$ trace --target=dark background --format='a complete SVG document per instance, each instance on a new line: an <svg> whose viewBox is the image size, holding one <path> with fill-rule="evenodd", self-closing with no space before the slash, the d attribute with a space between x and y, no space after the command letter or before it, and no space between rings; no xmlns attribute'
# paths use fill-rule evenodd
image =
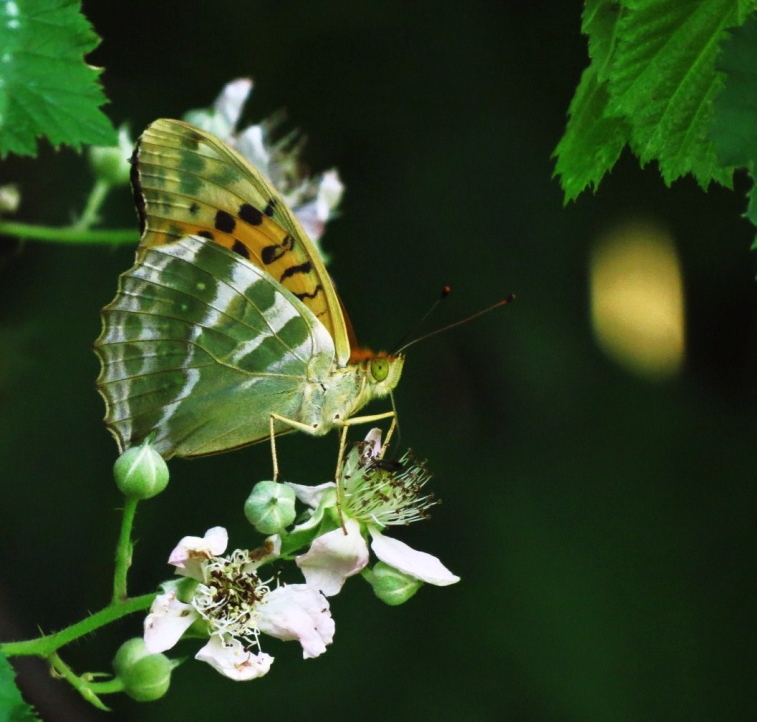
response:
<svg viewBox="0 0 757 722"><path fill-rule="evenodd" d="M89 59L101 67L112 120L129 122L135 135L151 120L209 104L231 78L253 76L257 86L245 118L253 122L280 108L309 136L306 158L315 171L337 166L347 187L341 215L324 237L334 275L362 342L390 348L447 282L455 291L430 326L456 319L516 291L517 304L411 349L396 396L404 438L434 470L433 490L445 500L430 522L398 531L402 540L439 556L463 581L449 588L424 587L408 604L392 609L378 602L361 579L352 580L332 604L338 630L334 644L321 659L302 661L299 645L264 639L264 649L278 658L267 678L234 684L191 659L175 673L168 697L149 705L112 697L117 720L224 719L346 720L360 718L549 721L754 720L755 392L755 290L751 227L741 218L743 195L714 187L706 195L688 178L666 190L653 165L644 170L627 154L597 191L564 208L550 157L564 129L567 107L587 59L578 3L432 2L92 2L83 7L104 43ZM102 425L103 405L94 388L99 309L114 296L117 275L131 265L131 248L71 247L0 239L0 474L2 480L0 600L5 638L24 638L63 627L108 603L120 501L110 478L116 448ZM603 354L593 339L589 318L588 255L597 234L633 217L649 220L671 232L683 261L688 353L683 371L670 381L653 383L630 375ZM171 573L164 559L179 538L221 523L230 529L234 546L254 543L241 506L253 482L271 475L269 451L263 446L202 460L172 462L172 483L164 494L139 508L131 591L146 594ZM64 225L82 208L91 180L83 158L43 147L39 160L10 159L0 165L0 181L19 180L24 195L19 220ZM47 719L107 719L33 661L23 666L25 691ZM335 458L336 436L315 440L297 434L279 442L287 479L310 484L327 479ZM106 670L120 641L141 629L137 616L63 650L75 670ZM109 197L103 225L122 228L136 222L126 189ZM191 656L197 645L189 642L179 652Z"/></svg>

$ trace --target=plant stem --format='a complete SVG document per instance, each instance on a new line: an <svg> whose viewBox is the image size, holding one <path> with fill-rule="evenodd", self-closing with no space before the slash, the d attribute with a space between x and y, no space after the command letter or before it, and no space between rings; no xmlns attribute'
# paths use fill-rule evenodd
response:
<svg viewBox="0 0 757 722"><path fill-rule="evenodd" d="M98 708L104 711L111 711L97 696L92 690L88 682L75 674L67 664L54 652L49 658L51 665L55 672L65 679L89 702Z"/></svg>
<svg viewBox="0 0 757 722"><path fill-rule="evenodd" d="M97 179L90 193L84 210L81 216L72 226L78 230L84 230L88 229L98 221L98 213L112 185L101 179Z"/></svg>
<svg viewBox="0 0 757 722"><path fill-rule="evenodd" d="M133 546L131 540L131 532L134 520L138 499L127 497L123 512L121 529L116 551L114 577L113 595L112 602L117 603L127 598L127 574L132 561Z"/></svg>
<svg viewBox="0 0 757 722"><path fill-rule="evenodd" d="M59 648L116 620L135 612L149 609L155 596L153 593L114 603L87 618L53 634L30 640L0 644L0 649L8 656L38 656L46 658L55 653Z"/></svg>
<svg viewBox="0 0 757 722"><path fill-rule="evenodd" d="M87 230L78 228L74 225L65 227L47 226L7 221L0 221L0 235L12 236L22 239L28 239L41 241L62 242L81 244L96 244L111 245L133 243L138 242L138 235L135 229L104 229Z"/></svg>

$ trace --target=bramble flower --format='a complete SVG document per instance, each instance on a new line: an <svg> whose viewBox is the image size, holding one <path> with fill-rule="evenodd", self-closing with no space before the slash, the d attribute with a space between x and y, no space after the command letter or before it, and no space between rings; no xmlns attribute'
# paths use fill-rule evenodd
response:
<svg viewBox="0 0 757 722"><path fill-rule="evenodd" d="M210 109L200 109L191 111L184 116L187 121L213 133L233 147L249 161L263 172L282 195L309 237L320 250L318 242L324 231L326 223L337 215L337 210L344 188L335 168L320 175L308 177L299 158L305 140L298 131L291 132L276 140L271 140L285 119L281 113L237 132L236 127L240 119L243 107L253 88L253 81L247 78L240 78L227 84Z"/></svg>
<svg viewBox="0 0 757 722"><path fill-rule="evenodd" d="M279 556L279 537L271 537L257 551L236 550L225 556L220 556L226 549L228 537L225 528L213 527L202 537L184 537L170 555L169 561L184 578L163 584L163 593L157 596L145 621L144 641L149 652L156 653L171 649L189 629L209 636L209 640L195 656L226 676L239 681L257 678L267 673L274 658L260 650L259 637L262 633L284 640L299 640L305 658L320 656L333 639L334 625L328 602L319 591L304 584L285 585L273 589L256 573L259 566Z"/></svg>
<svg viewBox="0 0 757 722"><path fill-rule="evenodd" d="M386 536L382 532L388 526L404 525L427 517L427 510L436 503L431 495L421 495L422 489L430 477L424 465L415 461L409 451L398 461L381 460L381 431L373 428L363 442L358 443L347 456L339 482L339 488L332 482L313 487L290 484L300 500L311 508L310 517L292 533L318 527L328 517L340 519L336 528L314 539L308 552L295 558L309 586L320 589L327 597L337 594L348 577L362 571L369 562L369 547L383 563L413 579L443 587L459 581L436 557L413 549L399 540Z"/></svg>

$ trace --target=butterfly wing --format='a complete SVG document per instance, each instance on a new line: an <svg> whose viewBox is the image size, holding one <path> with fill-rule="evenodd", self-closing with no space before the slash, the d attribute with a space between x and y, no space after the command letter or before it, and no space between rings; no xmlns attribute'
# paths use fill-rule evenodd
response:
<svg viewBox="0 0 757 722"><path fill-rule="evenodd" d="M103 367L97 385L107 404L106 422L122 448L133 446L155 430L154 447L165 456L195 456L234 448L268 438L270 412L297 419L310 370L332 368L336 357L333 341L325 327L302 302L263 272L228 249L192 235L175 242L144 249L134 266L121 276L116 299L103 309L103 331L95 346ZM287 426L279 426L277 432L289 431Z"/></svg>
<svg viewBox="0 0 757 722"><path fill-rule="evenodd" d="M192 233L232 250L264 271L301 301L325 327L334 340L338 364L343 367L349 359L351 348L357 345L337 293L318 252L280 195L268 180L241 155L215 136L182 121L161 119L151 124L142 135L135 151L132 179L143 232L140 248L147 248L175 242Z"/></svg>

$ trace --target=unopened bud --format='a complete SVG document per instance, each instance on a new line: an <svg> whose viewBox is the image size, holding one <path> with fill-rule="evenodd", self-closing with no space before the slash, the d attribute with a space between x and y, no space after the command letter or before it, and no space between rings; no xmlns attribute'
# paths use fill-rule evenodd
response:
<svg viewBox="0 0 757 722"><path fill-rule="evenodd" d="M114 467L114 478L118 487L125 496L141 500L151 498L165 489L169 479L169 472L166 462L146 439L141 445L126 450L116 461Z"/></svg>
<svg viewBox="0 0 757 722"><path fill-rule="evenodd" d="M294 522L296 515L295 505L296 495L292 488L284 484L273 481L261 481L255 485L244 506L244 513L249 522L261 533L266 535L275 534Z"/></svg>
<svg viewBox="0 0 757 722"><path fill-rule="evenodd" d="M97 178L106 182L112 186L123 186L129 183L131 168L130 159L133 147L133 142L129 136L129 130L123 125L118 132L118 146L90 146L89 151L89 162Z"/></svg>
<svg viewBox="0 0 757 722"><path fill-rule="evenodd" d="M124 643L119 649L113 661L113 667L116 675L124 685L124 692L137 701L154 701L165 695L170 685L171 672L177 664L162 654L149 653L142 638L134 638Z"/></svg>
<svg viewBox="0 0 757 722"><path fill-rule="evenodd" d="M422 585L421 581L394 568L383 562L378 561L371 570L363 570L363 576L371 585L376 596L382 601L389 605L394 606L404 603L412 597Z"/></svg>

